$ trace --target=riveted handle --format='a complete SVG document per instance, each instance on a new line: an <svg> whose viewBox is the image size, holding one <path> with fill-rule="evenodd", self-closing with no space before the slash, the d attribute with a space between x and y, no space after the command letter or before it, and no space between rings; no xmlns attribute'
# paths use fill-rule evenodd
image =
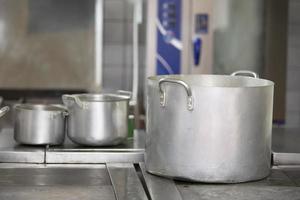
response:
<svg viewBox="0 0 300 200"><path fill-rule="evenodd" d="M126 96L130 99L129 104L131 106L135 106L136 104L136 103L132 98L132 92L131 91L119 90L116 92L121 95Z"/></svg>
<svg viewBox="0 0 300 200"><path fill-rule="evenodd" d="M6 106L0 109L0 117L4 116L10 109L8 106Z"/></svg>
<svg viewBox="0 0 300 200"><path fill-rule="evenodd" d="M70 105L67 103L71 100L75 102L79 107L83 109L87 109L87 104L81 101L79 97L75 95L70 95L66 94L62 96L63 103L67 106Z"/></svg>
<svg viewBox="0 0 300 200"><path fill-rule="evenodd" d="M236 71L231 74L231 76L236 76L241 74L248 75L249 75L255 78L259 78L258 74L252 71L244 70L239 70L241 71Z"/></svg>
<svg viewBox="0 0 300 200"><path fill-rule="evenodd" d="M162 84L167 83L172 83L180 85L184 87L187 93L187 108L190 112L191 111L194 109L194 102L191 87L185 82L181 80L169 78L164 78L159 80L159 84L160 100L160 105L163 107L165 107L166 103L166 94L164 90L162 88Z"/></svg>

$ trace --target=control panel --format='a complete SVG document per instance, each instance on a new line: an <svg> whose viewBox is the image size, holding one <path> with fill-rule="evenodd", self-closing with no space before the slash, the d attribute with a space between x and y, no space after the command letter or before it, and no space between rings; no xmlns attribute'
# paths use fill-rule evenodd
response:
<svg viewBox="0 0 300 200"><path fill-rule="evenodd" d="M211 24L212 14L212 1L206 0L148 0L148 23L147 46L147 75L156 75L190 73L192 74L207 73L211 73L212 65L212 48L213 48Z"/></svg>
<svg viewBox="0 0 300 200"><path fill-rule="evenodd" d="M165 74L179 74L181 71L180 67L181 59L181 49L180 45L181 41L181 0L158 0L158 6L157 31L157 65L156 72L158 75Z"/></svg>

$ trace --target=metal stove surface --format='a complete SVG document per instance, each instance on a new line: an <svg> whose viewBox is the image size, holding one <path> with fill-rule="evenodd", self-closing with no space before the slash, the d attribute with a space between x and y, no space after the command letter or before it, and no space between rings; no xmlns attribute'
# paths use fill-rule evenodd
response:
<svg viewBox="0 0 300 200"><path fill-rule="evenodd" d="M3 128L0 133L0 162L15 163L92 163L106 163L110 162L119 163L125 162L134 163L144 162L145 131L143 130L135 131L134 137L129 139L120 145L111 147L85 147L74 144L67 138L62 146L53 146L49 147L43 146L26 146L17 144L13 138L13 128ZM300 165L300 129L273 128L272 142L273 156L273 161L275 165Z"/></svg>
<svg viewBox="0 0 300 200"><path fill-rule="evenodd" d="M273 140L274 162L279 166L274 166L269 177L260 181L238 184L208 184L180 182L151 175L146 172L143 164L145 133L141 131L136 132L134 138L127 141L122 145L116 147L96 148L81 147L66 140L64 145L57 147L40 147L24 146L16 144L13 139L13 130L8 128L1 131L0 136L0 168L0 199L70 199L74 200L83 199L130 200L134 199L149 200L177 200L216 199L220 200L235 199L300 199L300 166L296 162L300 154L300 135L297 130L289 131L285 129L276 129L273 133ZM284 166L281 164L289 164L291 160L283 160L294 154L293 166ZM284 154L283 158L277 157Z"/></svg>
<svg viewBox="0 0 300 200"><path fill-rule="evenodd" d="M259 199L272 199L277 200L288 199L295 200L300 198L300 167L294 168L276 168L272 169L272 174L267 178L260 181L238 184L208 184L179 182L151 175L145 172L145 168L143 163L133 165L130 163L109 163L107 164L57 164L0 164L0 199L13 200L26 200L49 199L94 200L181 200L195 200L208 199L223 200L242 199L246 200Z"/></svg>
<svg viewBox="0 0 300 200"><path fill-rule="evenodd" d="M125 162L134 163L143 162L144 158L145 133L143 132L135 131L133 138L129 138L122 144L117 146L107 147L85 147L77 145L71 142L67 137L63 145L59 146L35 146L21 145L15 142L13 135L13 128L3 128L0 133L0 162L9 163L95 163L93 164L100 163L116 162L120 163Z"/></svg>

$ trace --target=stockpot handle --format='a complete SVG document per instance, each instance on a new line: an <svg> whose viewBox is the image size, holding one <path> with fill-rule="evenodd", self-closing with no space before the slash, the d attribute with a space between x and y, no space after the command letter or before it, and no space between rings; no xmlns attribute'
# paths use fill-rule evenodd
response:
<svg viewBox="0 0 300 200"><path fill-rule="evenodd" d="M85 103L80 100L79 97L78 97L74 95L70 95L66 94L62 96L63 103L66 105L68 104L67 102L68 100L72 100L81 108L86 108L86 107Z"/></svg>
<svg viewBox="0 0 300 200"><path fill-rule="evenodd" d="M252 78L259 78L258 74L252 71L244 70L238 70L240 71L236 71L231 74L231 76L236 76L240 74L250 75L254 77Z"/></svg>
<svg viewBox="0 0 300 200"><path fill-rule="evenodd" d="M4 116L10 109L8 106L6 106L0 109L0 117Z"/></svg>
<svg viewBox="0 0 300 200"><path fill-rule="evenodd" d="M121 95L128 96L126 97L130 98L129 105L131 106L135 106L136 105L136 101L132 100L132 92L123 90L118 90L117 93Z"/></svg>
<svg viewBox="0 0 300 200"><path fill-rule="evenodd" d="M187 93L188 98L187 99L187 108L190 112L191 111L194 109L194 102L191 87L185 82L181 80L168 78L162 78L164 79L160 79L158 85L159 85L160 99L160 105L163 107L165 107L166 101L166 94L164 90L162 88L162 84L165 83L173 83L178 84L184 87Z"/></svg>

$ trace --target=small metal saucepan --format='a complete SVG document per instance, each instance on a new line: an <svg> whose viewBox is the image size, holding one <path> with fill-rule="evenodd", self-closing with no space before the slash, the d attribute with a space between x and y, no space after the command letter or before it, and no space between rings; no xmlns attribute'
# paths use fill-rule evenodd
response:
<svg viewBox="0 0 300 200"><path fill-rule="evenodd" d="M62 106L52 105L28 104L19 104L14 106L15 112L14 133L14 137L17 142L22 144L33 145L47 145L45 144L54 145L58 145L64 142L65 134L65 120L68 113L66 109Z"/></svg>
<svg viewBox="0 0 300 200"><path fill-rule="evenodd" d="M68 137L74 142L81 145L92 146L106 146L119 144L125 140L128 134L128 110L130 97L130 93L126 92L127 93L122 92L121 94L85 94L63 95L62 97L64 104L68 109L69 114L68 121Z"/></svg>

